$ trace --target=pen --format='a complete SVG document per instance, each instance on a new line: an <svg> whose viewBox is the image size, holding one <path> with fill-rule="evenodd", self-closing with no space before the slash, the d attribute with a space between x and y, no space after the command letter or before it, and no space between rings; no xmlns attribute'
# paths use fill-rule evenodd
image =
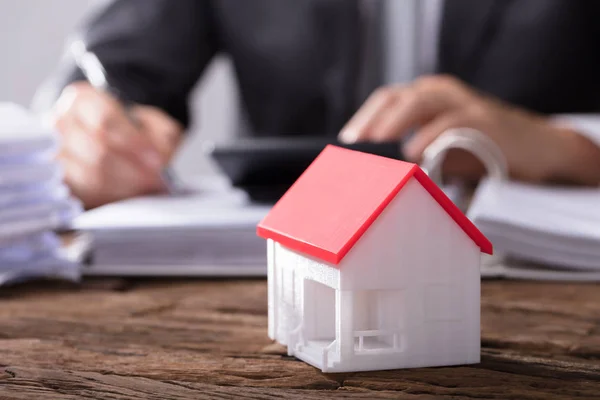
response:
<svg viewBox="0 0 600 400"><path fill-rule="evenodd" d="M87 45L80 39L73 42L70 47L71 52L77 65L91 85L96 89L113 94L117 93L110 85L108 81L108 76L105 69L99 59L94 53L87 50ZM169 194L177 194L179 191L179 182L176 178L176 176L168 167L164 167L161 172L161 178L165 187ZM137 123L128 111L128 105L124 104L126 110L126 114L135 126ZM118 99L122 101L124 99Z"/></svg>

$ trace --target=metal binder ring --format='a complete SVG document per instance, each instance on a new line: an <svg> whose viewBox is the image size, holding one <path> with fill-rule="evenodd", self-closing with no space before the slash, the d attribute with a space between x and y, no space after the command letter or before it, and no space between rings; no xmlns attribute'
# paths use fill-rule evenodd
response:
<svg viewBox="0 0 600 400"><path fill-rule="evenodd" d="M467 128L449 129L441 135L425 149L422 160L421 167L430 177L436 184L441 185L442 181L441 167L447 153L450 149L455 148L466 150L471 153L483 163L489 177L496 180L504 180L508 178L508 168L506 159L499 147L487 136L478 130Z"/></svg>

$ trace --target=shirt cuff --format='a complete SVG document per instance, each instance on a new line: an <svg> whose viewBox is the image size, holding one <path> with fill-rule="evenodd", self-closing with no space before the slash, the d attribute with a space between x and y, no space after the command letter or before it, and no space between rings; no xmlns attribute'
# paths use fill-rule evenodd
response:
<svg viewBox="0 0 600 400"><path fill-rule="evenodd" d="M559 114L551 117L551 123L571 129L588 139L600 148L600 114Z"/></svg>

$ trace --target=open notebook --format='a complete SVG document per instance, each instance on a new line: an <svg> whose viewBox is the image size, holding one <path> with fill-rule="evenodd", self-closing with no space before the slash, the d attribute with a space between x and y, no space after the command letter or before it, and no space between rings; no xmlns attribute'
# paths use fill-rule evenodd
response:
<svg viewBox="0 0 600 400"><path fill-rule="evenodd" d="M137 198L107 205L85 213L75 222L75 228L91 235L93 252L82 272L87 275L154 276L254 276L266 274L266 250L264 241L256 236L256 226L268 211L269 207L251 204L243 193L226 187L221 187L213 182L208 188L198 189L191 193L179 196L157 196Z"/></svg>
<svg viewBox="0 0 600 400"><path fill-rule="evenodd" d="M492 242L498 255L491 259L485 259L482 268L483 275L536 279L581 280L600 280L600 188L584 188L537 186L514 182L485 179L479 186L473 198L468 215Z"/></svg>

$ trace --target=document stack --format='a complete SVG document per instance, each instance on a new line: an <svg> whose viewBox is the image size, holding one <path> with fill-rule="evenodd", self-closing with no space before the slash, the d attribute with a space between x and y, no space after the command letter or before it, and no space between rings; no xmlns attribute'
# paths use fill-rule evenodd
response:
<svg viewBox="0 0 600 400"><path fill-rule="evenodd" d="M61 247L61 242L54 231L67 225L81 211L80 202L69 197L69 192L62 182L62 172L56 161L57 140L52 131L43 128L40 122L25 110L13 104L0 104L0 285L30 278L45 278L58 277L66 279L77 279L80 270L76 264L68 261Z"/></svg>

